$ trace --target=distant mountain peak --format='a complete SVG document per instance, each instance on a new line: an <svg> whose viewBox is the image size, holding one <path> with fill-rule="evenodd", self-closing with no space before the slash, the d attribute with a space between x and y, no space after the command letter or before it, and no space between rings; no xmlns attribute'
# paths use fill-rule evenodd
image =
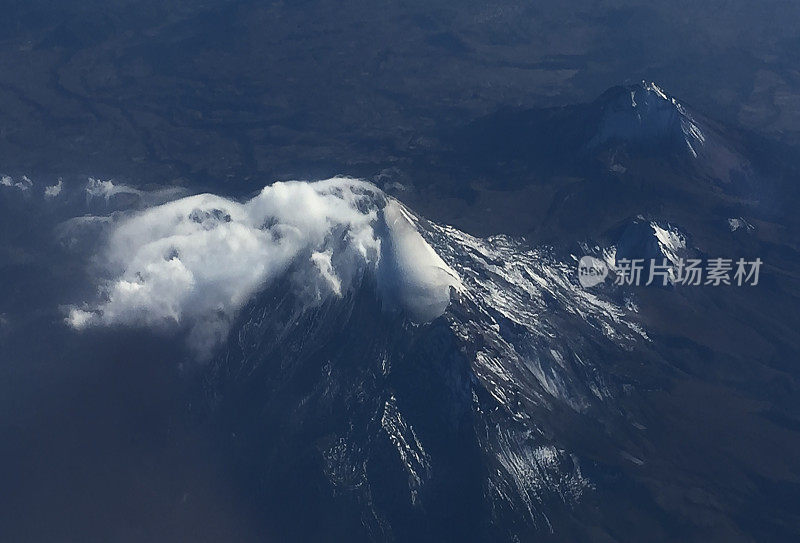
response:
<svg viewBox="0 0 800 543"><path fill-rule="evenodd" d="M611 88L598 100L603 110L598 132L589 142L589 147L595 147L609 143L619 142L639 145L668 144L678 145L684 148L693 158L697 158L699 152L705 143L706 137L703 130L690 112L675 98L669 95L655 83L642 80L639 84Z"/></svg>

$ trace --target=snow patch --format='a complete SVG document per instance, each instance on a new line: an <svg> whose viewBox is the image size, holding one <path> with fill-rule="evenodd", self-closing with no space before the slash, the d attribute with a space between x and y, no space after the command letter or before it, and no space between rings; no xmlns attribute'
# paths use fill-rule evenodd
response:
<svg viewBox="0 0 800 543"><path fill-rule="evenodd" d="M753 225L743 218L739 217L740 218L728 218L728 225L731 232L734 232L741 229L741 230L749 232L755 229Z"/></svg>
<svg viewBox="0 0 800 543"><path fill-rule="evenodd" d="M681 252L686 249L686 241L685 236L676 229L668 227L663 227L653 220L650 225L653 230L662 253L675 266L679 261Z"/></svg>

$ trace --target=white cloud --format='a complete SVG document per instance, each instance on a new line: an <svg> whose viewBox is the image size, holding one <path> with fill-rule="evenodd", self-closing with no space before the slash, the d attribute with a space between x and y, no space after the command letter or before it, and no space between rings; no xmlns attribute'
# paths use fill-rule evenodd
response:
<svg viewBox="0 0 800 543"><path fill-rule="evenodd" d="M85 186L86 202L88 206L96 200L103 200L107 205L117 197L126 197L131 203L135 203L140 206L146 206L158 204L171 200L186 194L185 190L179 187L169 187L154 191L145 191L120 183L116 183L112 180L101 180L93 177L89 177Z"/></svg>
<svg viewBox="0 0 800 543"><path fill-rule="evenodd" d="M89 177L85 189L87 197L87 201L97 198L102 198L108 203L113 196L121 194L141 195L143 191L124 185L116 185L110 180L103 181L95 178Z"/></svg>
<svg viewBox="0 0 800 543"><path fill-rule="evenodd" d="M68 324L74 328L81 329L91 324L95 315L90 312L76 308L71 308L67 320Z"/></svg>
<svg viewBox="0 0 800 543"><path fill-rule="evenodd" d="M54 198L61 194L63 187L63 179L59 177L57 184L50 186L45 187L44 194L45 198Z"/></svg>
<svg viewBox="0 0 800 543"><path fill-rule="evenodd" d="M33 185L33 182L26 176L22 176L20 181L15 182L13 178L4 174L3 176L0 176L0 186L12 188L16 188L23 192L29 191Z"/></svg>
<svg viewBox="0 0 800 543"><path fill-rule="evenodd" d="M289 272L303 277L293 282L304 302L313 305L330 296L341 296L360 273L375 273L387 303L396 303L417 323L439 316L448 307L450 287L459 285L458 279L416 231L414 219L400 203L385 196L375 185L348 178L337 178L312 183L298 182L275 183L244 204L210 194L195 195L153 207L112 223L107 246L101 258L111 278L103 285L101 303L71 309L67 322L75 328L97 325L120 324L158 327L178 325L190 328L190 344L202 354L226 336L234 314L258 291Z"/></svg>
<svg viewBox="0 0 800 543"><path fill-rule="evenodd" d="M461 283L456 273L448 266L422 237L415 226L416 219L397 200L390 200L384 209L385 222L387 227L387 234L384 241L384 259L379 277L381 289L384 296L398 304L417 322L425 322L437 317L443 313L449 304L450 297L449 286L461 289Z"/></svg>
<svg viewBox="0 0 800 543"><path fill-rule="evenodd" d="M316 252L311 255L311 259L320 274L328 283L332 292L338 296L342 296L341 281L336 274L331 260L333 255L332 250L329 249L323 252Z"/></svg>

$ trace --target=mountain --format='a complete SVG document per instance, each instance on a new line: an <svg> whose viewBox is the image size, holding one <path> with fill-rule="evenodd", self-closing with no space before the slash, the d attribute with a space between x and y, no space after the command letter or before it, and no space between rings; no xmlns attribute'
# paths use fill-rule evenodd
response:
<svg viewBox="0 0 800 543"><path fill-rule="evenodd" d="M771 505L782 511L798 497L790 483L793 462L783 450L760 451L790 472L773 472L751 455L752 435L766 442L799 437L789 422L797 416L788 391L773 396L767 411L752 407L775 394L772 375L793 373L786 357L798 347L795 332L779 338L762 327L777 321L786 333L785 315L768 315L781 292L773 283L760 291L757 306L748 292L710 288L652 290L609 285L588 291L577 283L575 256L502 235L483 239L422 219L403 206L403 214L460 280L443 315L416 325L401 312L387 311L378 279L366 272L341 294L311 309L296 298L291 281L274 284L245 306L203 383L212 418L224 437L224 449L271 532L282 538L303 540L327 536L360 540L571 540L693 539L706 518L713 518L718 532L744 539L767 526L779 538L792 534L751 509L763 494L747 485L787 484L787 506ZM635 220L610 251L635 252L643 244L673 258L687 241L673 226ZM743 348L742 340L773 336L772 351L759 353L763 339ZM716 439L743 430L742 439L723 438L731 453L718 453ZM749 482L722 490L728 480ZM687 499L699 516L685 513ZM744 324L736 316L747 313L753 318Z"/></svg>
<svg viewBox="0 0 800 543"><path fill-rule="evenodd" d="M800 292L790 270L798 263L797 245L777 229L783 213L768 204L777 182L751 166L751 147L649 83L612 89L591 104L515 115L500 113L458 137L466 170L496 159L473 195L473 210L487 194L518 212L536 193L562 183L540 224L524 236L477 237L423 218L398 202L403 215L459 280L443 313L426 322L411 322L401 312L387 312L380 280L366 272L348 290L312 309L299 306L288 283L274 284L245 306L203 383L211 412L249 496L259 505L269 529L288 539L332 537L372 540L697 540L704 537L743 541L767 532L773 540L792 540L795 529L775 519L796 517L789 505L800 501L795 459L776 443L799 442L795 368L791 362L800 345L790 307ZM605 284L586 290L577 281L577 258L592 253L613 267L618 258L665 258L762 257L769 262L759 287L630 287ZM534 188L519 188L519 171L532 171ZM517 181L493 185L489 179L506 174Z"/></svg>
<svg viewBox="0 0 800 543"><path fill-rule="evenodd" d="M405 185L385 172L371 181L343 177L314 182L277 182L242 198L175 188L151 190L97 178L9 176L0 182L4 286L0 317L0 342L4 355L23 362L3 385L3 460L0 467L14 498L3 502L10 517L25 519L9 528L14 541L47 506L67 513L43 523L40 540L77 521L90 534L119 533L119 511L138 511L127 538L146 539L154 533L222 540L477 541L796 541L798 534L800 418L797 360L800 338L796 196L792 158L696 111L651 83L610 89L593 102L558 108L498 112L441 137L442 147L411 158L420 162ZM681 258L763 260L758 285L615 285L622 258L668 259L675 273ZM596 286L581 286L578 265L584 255L594 257L609 275ZM453 183L431 183L445 170ZM37 416L46 421L44 436L36 433ZM35 415L13 418L33 403ZM79 500L74 488L90 489Z"/></svg>
<svg viewBox="0 0 800 543"><path fill-rule="evenodd" d="M402 313L385 312L376 278L367 272L341 298L333 297L314 309L303 305L288 283L279 283L261 293L240 314L205 386L230 439L228 444L242 463L242 476L253 479L252 490L286 538L309 539L333 533L340 537L408 540L502 539L563 532L565 520L574 528L581 524L574 511L596 485L586 472L598 469L591 459L577 455L563 428L599 419L618 425L623 418L614 402L630 385L607 367L634 364L630 350L649 341L633 313L619 301L582 290L574 279L574 264L561 262L547 251L532 249L513 239L501 236L484 240L420 219L401 207L427 241L461 279L444 314L428 323L415 325ZM319 520L311 525L299 521L297 507Z"/></svg>
<svg viewBox="0 0 800 543"><path fill-rule="evenodd" d="M698 158L698 153L705 146L707 137L686 108L674 98L670 97L654 83L644 81L638 85L609 90L604 97L600 99L603 114L596 133L588 143L588 147L595 147L612 142L620 142L639 147L664 148L673 146L684 149L694 158Z"/></svg>
<svg viewBox="0 0 800 543"><path fill-rule="evenodd" d="M795 180L800 168L788 150L705 116L649 81L609 89L592 102L551 108L523 109L505 108L470 123L456 131L440 134L444 151L420 158L419 169L432 170L429 181L408 182L409 188L395 193L424 215L485 236L497 231L526 236L534 242L557 245L569 239L612 244L614 232L625 222L640 215L683 226L685 230L727 238L729 220L763 221L776 227L783 221L795 221L791 203L799 200Z"/></svg>
<svg viewBox="0 0 800 543"><path fill-rule="evenodd" d="M545 163L540 168L557 168L563 171L578 171L574 166L590 167L595 160L609 161L609 155L619 155L620 161L605 163L610 172L621 174L628 169L621 161L625 158L667 158L674 164L692 164L711 180L720 183L730 183L747 176L751 167L741 153L742 148L730 131L690 108L652 82L643 81L638 84L611 88L591 103L552 108L528 110L505 109L474 122L460 137L459 145L468 146L480 143L492 157L474 157L472 161L486 165L495 165L534 158ZM569 160L560 160L569 154Z"/></svg>

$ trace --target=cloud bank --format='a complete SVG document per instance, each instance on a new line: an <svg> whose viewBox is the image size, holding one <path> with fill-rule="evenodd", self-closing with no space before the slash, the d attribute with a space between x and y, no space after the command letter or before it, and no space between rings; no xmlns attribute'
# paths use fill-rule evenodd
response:
<svg viewBox="0 0 800 543"><path fill-rule="evenodd" d="M256 197L242 203L210 194L191 196L158 205L110 223L107 245L99 256L109 278L101 284L100 301L71 308L66 322L74 328L109 325L127 325L157 327L187 326L191 346L203 355L225 338L236 312L260 290L289 273L302 276L294 283L305 304L315 305L331 296L342 296L361 273L374 273L385 303L400 308L415 322L425 322L442 314L449 303L450 287L460 288L460 281L418 233L414 216L400 204L369 183L348 178L335 178L323 181L278 183L265 187Z"/></svg>

